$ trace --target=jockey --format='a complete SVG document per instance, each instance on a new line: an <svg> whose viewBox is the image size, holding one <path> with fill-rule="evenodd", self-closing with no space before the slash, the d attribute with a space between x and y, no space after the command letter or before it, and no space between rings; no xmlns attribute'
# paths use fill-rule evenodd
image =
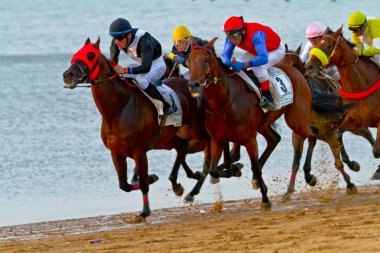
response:
<svg viewBox="0 0 380 253"><path fill-rule="evenodd" d="M109 29L109 34L113 37L110 48L110 60L118 63L120 51L123 51L129 55L137 64L125 68L119 65L115 66L114 69L118 74L125 74L136 79L139 87L145 91L150 96L163 102L163 110L165 115L172 113L173 111L169 103L166 102L158 91L154 84L162 78L166 70L166 66L162 56L162 51L160 43L152 36L148 33L138 28L132 28L130 24L126 19L118 18L111 23Z"/></svg>
<svg viewBox="0 0 380 253"><path fill-rule="evenodd" d="M359 56L363 56L372 57L375 62L380 66L380 18L367 18L366 15L361 12L354 12L350 17L348 21L348 27L351 32L352 30L352 40L355 45L356 43L355 53Z"/></svg>
<svg viewBox="0 0 380 253"><path fill-rule="evenodd" d="M272 66L280 62L284 56L285 52L285 47L281 41L280 37L269 27L256 23L249 23L244 21L242 17L232 16L224 23L224 31L227 37L225 41L222 57L223 63L227 66L238 72L244 69L251 69L255 75L259 80L263 96L262 98L265 105L273 109L273 99L270 92L269 76L267 70L267 66ZM242 57L242 62L238 61L234 63L231 59L236 45L247 52Z"/></svg>
<svg viewBox="0 0 380 253"><path fill-rule="evenodd" d="M312 49L320 42L324 34L331 30L330 29L324 25L317 21L312 21L308 26L306 30L306 37L308 40L304 48L300 54L300 58L303 63L307 62L310 58L309 54ZM327 68L326 67L325 71L327 75L336 81L340 83L340 76L336 66L331 66Z"/></svg>
<svg viewBox="0 0 380 253"><path fill-rule="evenodd" d="M173 32L173 41L174 45L173 45L171 53L169 53L169 58L174 62L177 64L181 64L185 67L188 68L186 61L190 54L191 50L190 43L190 39L192 38L194 39L194 43L198 45L202 45L206 43L206 42L197 37L192 36L188 28L182 25L177 27L176 27ZM181 76L186 79L189 79L189 71L185 71Z"/></svg>

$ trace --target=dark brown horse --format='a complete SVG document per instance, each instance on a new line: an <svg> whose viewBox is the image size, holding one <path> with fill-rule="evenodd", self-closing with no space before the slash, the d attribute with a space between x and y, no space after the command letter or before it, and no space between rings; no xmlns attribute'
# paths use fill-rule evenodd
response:
<svg viewBox="0 0 380 253"><path fill-rule="evenodd" d="M347 193L356 193L357 189L353 183L351 183L349 175L344 170L342 160L348 165L351 170L356 171L360 171L360 165L355 161L350 161L343 144L342 139L342 132L339 131L338 127L343 121L345 114L341 112L341 99L337 101L337 111L331 115L325 115L312 111L310 123L316 131L316 138L325 141L329 146L334 158L336 167L341 173L347 185ZM326 76L319 75L315 77L307 77L306 80L313 93L317 92L332 93L340 98L339 89L339 84L331 79L327 79ZM295 180L300 164L302 153L304 138L300 137L292 140L296 142L295 146L298 150L294 150L294 154L292 172L287 192L284 197L284 200L288 200L294 191ZM301 46L294 52L290 51L286 46L286 51L285 56L281 62L292 66L299 70L303 74L305 74L305 67L299 56ZM352 133L365 137L373 146L374 140L368 128L362 128L358 129ZM304 165L304 170L311 170L311 162L314 146L309 145ZM340 153L343 156L341 161Z"/></svg>
<svg viewBox="0 0 380 253"><path fill-rule="evenodd" d="M348 112L340 128L343 130L348 130L352 131L361 127L377 127L377 133L376 140L373 146L373 154L375 158L380 158L380 113L379 109L380 103L380 92L378 88L380 87L380 68L372 61L367 57L359 57L354 53L353 48L355 45L345 39L342 35L342 27L331 34L326 34L317 46L311 52L311 58L306 67L306 74L309 76L317 76L319 69L331 64L337 66L342 81L341 96L342 94L344 104L354 103L355 107ZM371 179L380 179L380 168L378 168Z"/></svg>
<svg viewBox="0 0 380 253"><path fill-rule="evenodd" d="M216 56L211 48L217 38L213 38L205 47L193 46L189 59L190 73L189 89L194 97L203 93L206 100L206 128L212 137L211 144L211 155L210 174L217 178L218 174L216 168L222 153L224 144L229 141L245 146L251 161L251 170L259 185L262 196L262 208L266 209L272 207L267 194L267 188L262 178L261 167L277 145L280 140L269 126L284 113L286 124L297 134L315 143L315 137L309 125L312 100L312 94L302 74L291 66L283 64L277 66L285 72L292 82L294 97L293 103L279 110L269 112L265 114L259 105L259 98L256 93L249 91L243 80L231 72ZM259 161L258 155L258 147L256 137L259 129L267 141L267 147Z"/></svg>
<svg viewBox="0 0 380 253"><path fill-rule="evenodd" d="M88 39L85 43L84 47L75 54L71 66L62 74L67 88L75 88L78 83L91 82L91 88L96 105L102 116L101 136L105 145L111 152L113 162L118 176L120 188L127 192L140 189L143 195L143 209L136 220L140 221L151 214L148 197L149 185L159 179L154 175L148 175L148 163L146 154L151 148L160 149L176 149L178 155L176 161L178 167L185 159L186 155L189 151L189 142L194 139L201 142L203 146L200 150L206 150L205 154L209 153L207 147L210 138L204 127L203 117L199 115L197 100L191 96L187 88L187 81L180 78L167 79L166 84L172 88L178 96L182 107L183 117L181 127L166 126L161 129L157 121L157 114L156 109L146 96L136 87L127 85L122 79L115 75L107 59L99 50L100 39L93 44ZM140 184L134 185L128 184L126 157L132 158L135 162Z"/></svg>

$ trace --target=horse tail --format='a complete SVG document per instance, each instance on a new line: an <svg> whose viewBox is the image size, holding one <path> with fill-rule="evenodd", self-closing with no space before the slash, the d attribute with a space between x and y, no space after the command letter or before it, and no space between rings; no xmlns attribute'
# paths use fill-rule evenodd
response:
<svg viewBox="0 0 380 253"><path fill-rule="evenodd" d="M312 98L312 109L318 114L325 116L344 116L349 109L353 108L354 104L342 105L341 101L341 97L336 94L329 92L321 92L313 91Z"/></svg>

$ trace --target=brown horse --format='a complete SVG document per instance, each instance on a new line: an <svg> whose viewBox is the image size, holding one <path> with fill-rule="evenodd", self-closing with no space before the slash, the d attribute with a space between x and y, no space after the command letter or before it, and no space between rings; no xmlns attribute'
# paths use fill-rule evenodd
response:
<svg viewBox="0 0 380 253"><path fill-rule="evenodd" d="M315 137L309 125L312 100L312 94L302 74L291 66L283 64L277 66L285 72L292 82L294 97L293 103L279 110L269 112L265 114L259 105L259 98L256 93L250 92L242 79L232 73L221 61L211 49L216 39L215 37L204 47L192 45L192 50L189 58L190 74L189 88L193 96L204 95L206 100L206 127L212 138L211 143L211 155L210 174L218 178L216 167L222 153L224 144L229 141L245 146L251 161L251 169L262 194L262 209L270 208L271 204L267 195L267 188L262 178L261 167L279 142L270 126L277 119L284 114L287 125L297 134L309 139L310 142L315 142ZM256 137L259 129L267 141L267 147L259 161L258 157L258 147ZM265 160L262 160L265 153Z"/></svg>
<svg viewBox="0 0 380 253"><path fill-rule="evenodd" d="M102 116L101 136L105 145L111 152L113 162L118 176L120 188L127 192L140 189L143 195L143 211L136 217L136 221L140 221L151 214L148 197L149 185L159 178L154 175L148 175L147 151L152 148L159 149L176 149L177 153L176 165L180 166L189 151L189 141L198 139L203 145L200 150L206 150L204 154L208 154L207 147L210 138L204 127L204 119L199 114L197 100L191 96L187 88L187 80L179 78L167 79L166 84L172 88L178 96L182 107L183 117L181 127L166 126L161 129L158 123L156 109L146 96L136 87L128 85L114 73L107 59L99 50L100 39L93 44L88 39L82 49L75 54L71 65L62 75L67 88L75 88L78 83L91 82L91 88L96 105ZM132 158L135 162L140 184L134 185L128 184L126 157Z"/></svg>
<svg viewBox="0 0 380 253"><path fill-rule="evenodd" d="M338 127L344 119L345 113L339 112L341 109L341 98L337 103L337 111L331 115L325 115L316 113L313 109L310 123L316 130L316 138L325 141L329 146L334 158L336 167L341 173L347 185L347 193L356 193L357 190L354 184L350 182L349 176L344 170L342 161L346 163L352 171L360 171L360 165L355 161L350 161L350 160L345 150L342 140L342 132L339 131ZM332 93L339 97L339 84L332 79L328 79L324 76L320 75L315 77L307 77L306 80L313 93L316 92ZM304 139L300 137L294 140L296 142L300 142L295 145L299 150L294 150L294 154L291 179L288 188L287 192L284 197L284 201L290 199L290 195L294 192L294 187L296 175L298 171L302 154ZM286 54L280 63L288 64L296 68L303 74L305 74L305 67L299 56L301 45L295 52L289 51L286 45ZM361 127L352 133L365 137L373 146L374 140L368 128ZM311 170L311 162L314 146L308 146L307 154L304 165L304 170ZM342 157L341 161L340 153Z"/></svg>
<svg viewBox="0 0 380 253"><path fill-rule="evenodd" d="M380 111L378 110L380 103L380 92L378 88L380 85L380 68L372 61L367 57L359 57L354 53L353 48L355 45L345 39L342 35L342 26L337 31L324 35L323 38L313 51L311 51L311 58L306 67L306 74L309 76L316 76L320 68L330 65L336 65L340 74L342 83L341 92L344 104L352 103L356 106L348 112L340 128L343 130L354 130L363 127L377 127L377 133L376 140L373 146L373 154L375 158L380 158ZM372 179L376 180L380 179L380 167L374 174Z"/></svg>

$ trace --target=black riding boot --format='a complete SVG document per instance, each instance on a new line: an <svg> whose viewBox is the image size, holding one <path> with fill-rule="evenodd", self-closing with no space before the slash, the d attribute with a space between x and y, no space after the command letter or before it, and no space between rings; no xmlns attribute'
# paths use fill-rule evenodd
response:
<svg viewBox="0 0 380 253"><path fill-rule="evenodd" d="M171 104L167 103L154 85L149 83L148 87L144 90L146 93L154 99L161 100L159 101L163 102L163 111L164 115L167 115L174 112L174 111L170 105Z"/></svg>
<svg viewBox="0 0 380 253"><path fill-rule="evenodd" d="M273 109L275 108L272 96L269 90L264 90L266 91L262 91L262 101L264 102L263 107L266 107L271 110L275 110Z"/></svg>

